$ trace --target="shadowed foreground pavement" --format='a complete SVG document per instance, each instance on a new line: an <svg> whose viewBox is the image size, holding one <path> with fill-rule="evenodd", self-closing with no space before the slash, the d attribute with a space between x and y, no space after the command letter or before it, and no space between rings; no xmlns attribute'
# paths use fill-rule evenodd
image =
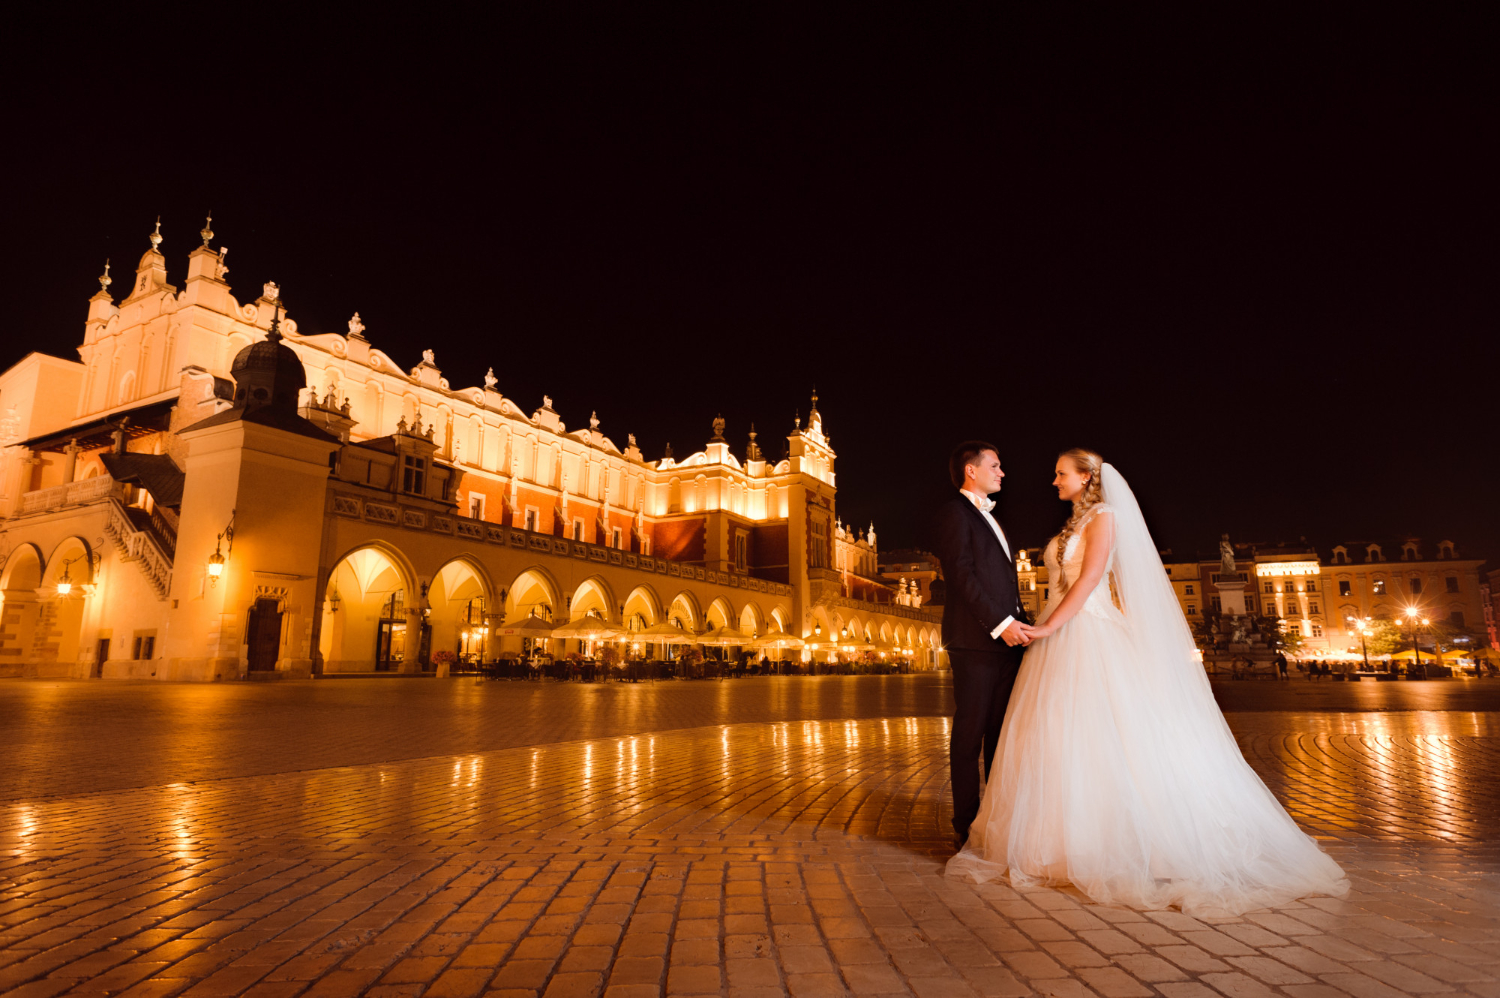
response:
<svg viewBox="0 0 1500 998"><path fill-rule="evenodd" d="M19 994L477 995L837 994L1152 996L1500 994L1500 896L1497 887L1496 712L1431 710L1439 684L1411 684L1427 709L1233 712L1229 718L1250 760L1303 826L1321 837L1352 876L1355 893L1219 921L1096 906L1069 890L1017 890L945 880L948 821L944 685L923 677L677 683L630 689L382 681L310 684L299 689L326 698L309 714L284 692L242 694L247 687L155 687L21 684L0 689L3 730L25 729L0 823L0 989ZM73 732L96 695L114 704L114 719L60 768L65 779L39 795L37 766L65 759L46 731ZM198 772L262 768L253 774L163 780L165 737L142 729L187 705L228 727L186 717L165 755ZM500 742L540 729L585 732L575 739L415 757L423 747L459 744L501 721ZM346 739L358 761L318 769L309 745L336 759ZM807 717L832 708L865 714L849 720ZM1450 683L1459 703L1486 691ZM130 771L155 781L114 790ZM385 738L394 758L369 760Z"/></svg>

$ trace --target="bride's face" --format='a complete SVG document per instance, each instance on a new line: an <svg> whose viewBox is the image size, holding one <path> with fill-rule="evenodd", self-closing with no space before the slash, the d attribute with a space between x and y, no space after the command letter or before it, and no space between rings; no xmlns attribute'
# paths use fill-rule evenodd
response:
<svg viewBox="0 0 1500 998"><path fill-rule="evenodd" d="M1071 501L1081 494L1089 480L1089 476L1079 471L1073 463L1066 458L1060 458L1056 466L1053 484L1058 490L1059 499L1066 501Z"/></svg>

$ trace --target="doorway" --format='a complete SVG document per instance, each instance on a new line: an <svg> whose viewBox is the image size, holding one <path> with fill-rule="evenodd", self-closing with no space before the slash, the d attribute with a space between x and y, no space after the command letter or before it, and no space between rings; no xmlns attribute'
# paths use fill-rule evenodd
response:
<svg viewBox="0 0 1500 998"><path fill-rule="evenodd" d="M250 611L248 667L250 671L274 671L279 654L282 617L279 600L273 597L259 597Z"/></svg>
<svg viewBox="0 0 1500 998"><path fill-rule="evenodd" d="M374 671L392 671L393 666L399 666L404 660L406 628L403 590L398 589L392 592L383 605L377 630Z"/></svg>

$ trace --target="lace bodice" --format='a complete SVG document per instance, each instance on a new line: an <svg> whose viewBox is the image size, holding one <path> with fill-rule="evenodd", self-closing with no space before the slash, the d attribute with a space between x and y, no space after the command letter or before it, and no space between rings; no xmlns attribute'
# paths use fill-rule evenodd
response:
<svg viewBox="0 0 1500 998"><path fill-rule="evenodd" d="M1113 515L1113 509L1107 504L1101 502L1092 507L1085 515L1069 538L1066 549L1059 558L1056 536L1049 542L1044 553L1044 563L1047 567L1049 580L1066 579L1066 589L1071 589L1081 575L1086 547L1085 529L1095 517L1106 514ZM1114 554L1112 549L1106 562L1105 575L1090 594L1083 607L1083 611L1109 619L1123 619L1113 602L1109 582L1109 574ZM1041 615L1045 620L1067 594L1053 581L1048 590L1049 596Z"/></svg>

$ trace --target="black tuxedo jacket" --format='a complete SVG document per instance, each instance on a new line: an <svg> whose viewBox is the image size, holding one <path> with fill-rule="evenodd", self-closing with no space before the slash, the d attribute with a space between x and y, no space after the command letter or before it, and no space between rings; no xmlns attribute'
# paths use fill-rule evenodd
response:
<svg viewBox="0 0 1500 998"><path fill-rule="evenodd" d="M993 651L1004 644L990 634L1008 615L1024 623L1031 622L1020 601L1016 568L987 521L968 498L957 492L939 508L937 519L937 554L942 565L946 587L941 634L946 648Z"/></svg>

